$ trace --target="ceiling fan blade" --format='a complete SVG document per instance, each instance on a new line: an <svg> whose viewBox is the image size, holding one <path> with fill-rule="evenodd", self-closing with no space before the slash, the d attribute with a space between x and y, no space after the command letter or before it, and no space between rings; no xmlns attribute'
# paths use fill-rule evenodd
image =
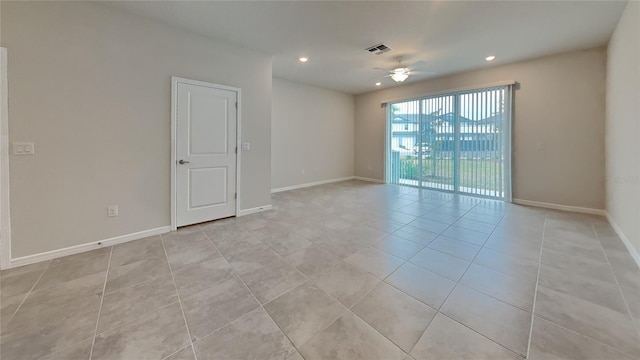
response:
<svg viewBox="0 0 640 360"><path fill-rule="evenodd" d="M421 60L407 66L408 68L413 69L419 69L421 67L425 66L427 63L425 61Z"/></svg>
<svg viewBox="0 0 640 360"><path fill-rule="evenodd" d="M377 70L392 72L391 71L394 69L389 69L376 67L372 69Z"/></svg>
<svg viewBox="0 0 640 360"><path fill-rule="evenodd" d="M375 80L380 80L386 78L391 77L391 74L386 75L382 76L372 79Z"/></svg>
<svg viewBox="0 0 640 360"><path fill-rule="evenodd" d="M410 71L411 74L420 75L427 75L436 74L436 71L426 70L414 70Z"/></svg>

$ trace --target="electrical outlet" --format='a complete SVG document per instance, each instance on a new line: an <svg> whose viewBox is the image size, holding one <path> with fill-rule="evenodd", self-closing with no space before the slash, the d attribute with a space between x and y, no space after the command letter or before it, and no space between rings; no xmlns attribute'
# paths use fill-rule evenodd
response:
<svg viewBox="0 0 640 360"><path fill-rule="evenodd" d="M110 205L112 206L108 206L108 217L114 217L118 216L118 206L116 205Z"/></svg>
<svg viewBox="0 0 640 360"><path fill-rule="evenodd" d="M16 155L35 155L35 147L33 142L14 142L13 145L13 154Z"/></svg>
<svg viewBox="0 0 640 360"><path fill-rule="evenodd" d="M241 148L243 151L247 151L251 150L251 146L250 146L251 144L247 142L248 143L243 143L241 144Z"/></svg>

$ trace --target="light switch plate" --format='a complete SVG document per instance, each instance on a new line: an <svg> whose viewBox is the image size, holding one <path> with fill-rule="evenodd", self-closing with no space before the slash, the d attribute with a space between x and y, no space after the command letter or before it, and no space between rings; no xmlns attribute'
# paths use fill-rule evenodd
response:
<svg viewBox="0 0 640 360"><path fill-rule="evenodd" d="M33 142L14 142L13 145L13 154L16 155L34 155L35 153L35 147Z"/></svg>

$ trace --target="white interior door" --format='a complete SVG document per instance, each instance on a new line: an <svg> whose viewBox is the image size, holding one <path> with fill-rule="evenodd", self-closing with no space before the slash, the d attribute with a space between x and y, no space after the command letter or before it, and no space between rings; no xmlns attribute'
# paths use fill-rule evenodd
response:
<svg viewBox="0 0 640 360"><path fill-rule="evenodd" d="M195 84L178 81L175 98L176 104L176 225L181 226L233 216L236 210L236 148L237 92L201 83Z"/></svg>

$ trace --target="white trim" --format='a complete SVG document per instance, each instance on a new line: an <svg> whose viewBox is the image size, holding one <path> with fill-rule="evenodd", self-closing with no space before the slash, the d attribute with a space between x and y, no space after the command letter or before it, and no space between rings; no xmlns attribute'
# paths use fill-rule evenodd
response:
<svg viewBox="0 0 640 360"><path fill-rule="evenodd" d="M244 210L240 210L239 214L237 216L239 217L248 215L261 212L267 211L272 209L272 205L266 205L258 207L257 207Z"/></svg>
<svg viewBox="0 0 640 360"><path fill-rule="evenodd" d="M173 76L171 76L171 180L170 198L171 204L171 231L177 231L177 211L176 204L177 200L176 177L176 165L177 159L176 155L177 109L176 103L177 99L177 83L182 83L219 89L236 92L237 96L236 123L236 186L235 193L237 193L235 211L235 216L240 216L241 189L241 145L242 141L241 134L241 116L242 102L241 89L234 87L195 80Z"/></svg>
<svg viewBox="0 0 640 360"><path fill-rule="evenodd" d="M363 177L358 176L354 176L354 179L364 181L376 183L386 184L386 181L378 179Z"/></svg>
<svg viewBox="0 0 640 360"><path fill-rule="evenodd" d="M73 246L40 253L17 258L11 260L9 268L30 264L42 261L49 260L65 256L72 255L96 249L115 245L140 239L170 232L171 230L170 226L165 226L157 228L119 236L107 239Z"/></svg>
<svg viewBox="0 0 640 360"><path fill-rule="evenodd" d="M606 210L573 206L558 204L542 202L520 199L513 199L512 203L517 204L545 208L572 212L590 214L597 215L606 216Z"/></svg>
<svg viewBox="0 0 640 360"><path fill-rule="evenodd" d="M275 193L292 190L320 185L337 182L352 180L356 177L350 176L348 177L336 178L307 183L278 188L271 189L271 193Z"/></svg>
<svg viewBox="0 0 640 360"><path fill-rule="evenodd" d="M388 100L381 103L384 104L409 101L422 99L422 98L435 96L444 95L456 92L470 91L488 88L503 86L515 85L517 82L514 80L506 80L504 81L499 81L491 83L450 89L442 90L410 98L404 98L392 100Z"/></svg>
<svg viewBox="0 0 640 360"><path fill-rule="evenodd" d="M11 236L10 213L9 160L8 107L8 91L7 68L7 48L0 48L0 269L8 268L11 264Z"/></svg>
<svg viewBox="0 0 640 360"><path fill-rule="evenodd" d="M611 226L622 241L626 247L629 253L632 257L638 266L640 267L640 255L630 241L626 236L622 230L613 219L607 211L606 213L606 217Z"/></svg>

